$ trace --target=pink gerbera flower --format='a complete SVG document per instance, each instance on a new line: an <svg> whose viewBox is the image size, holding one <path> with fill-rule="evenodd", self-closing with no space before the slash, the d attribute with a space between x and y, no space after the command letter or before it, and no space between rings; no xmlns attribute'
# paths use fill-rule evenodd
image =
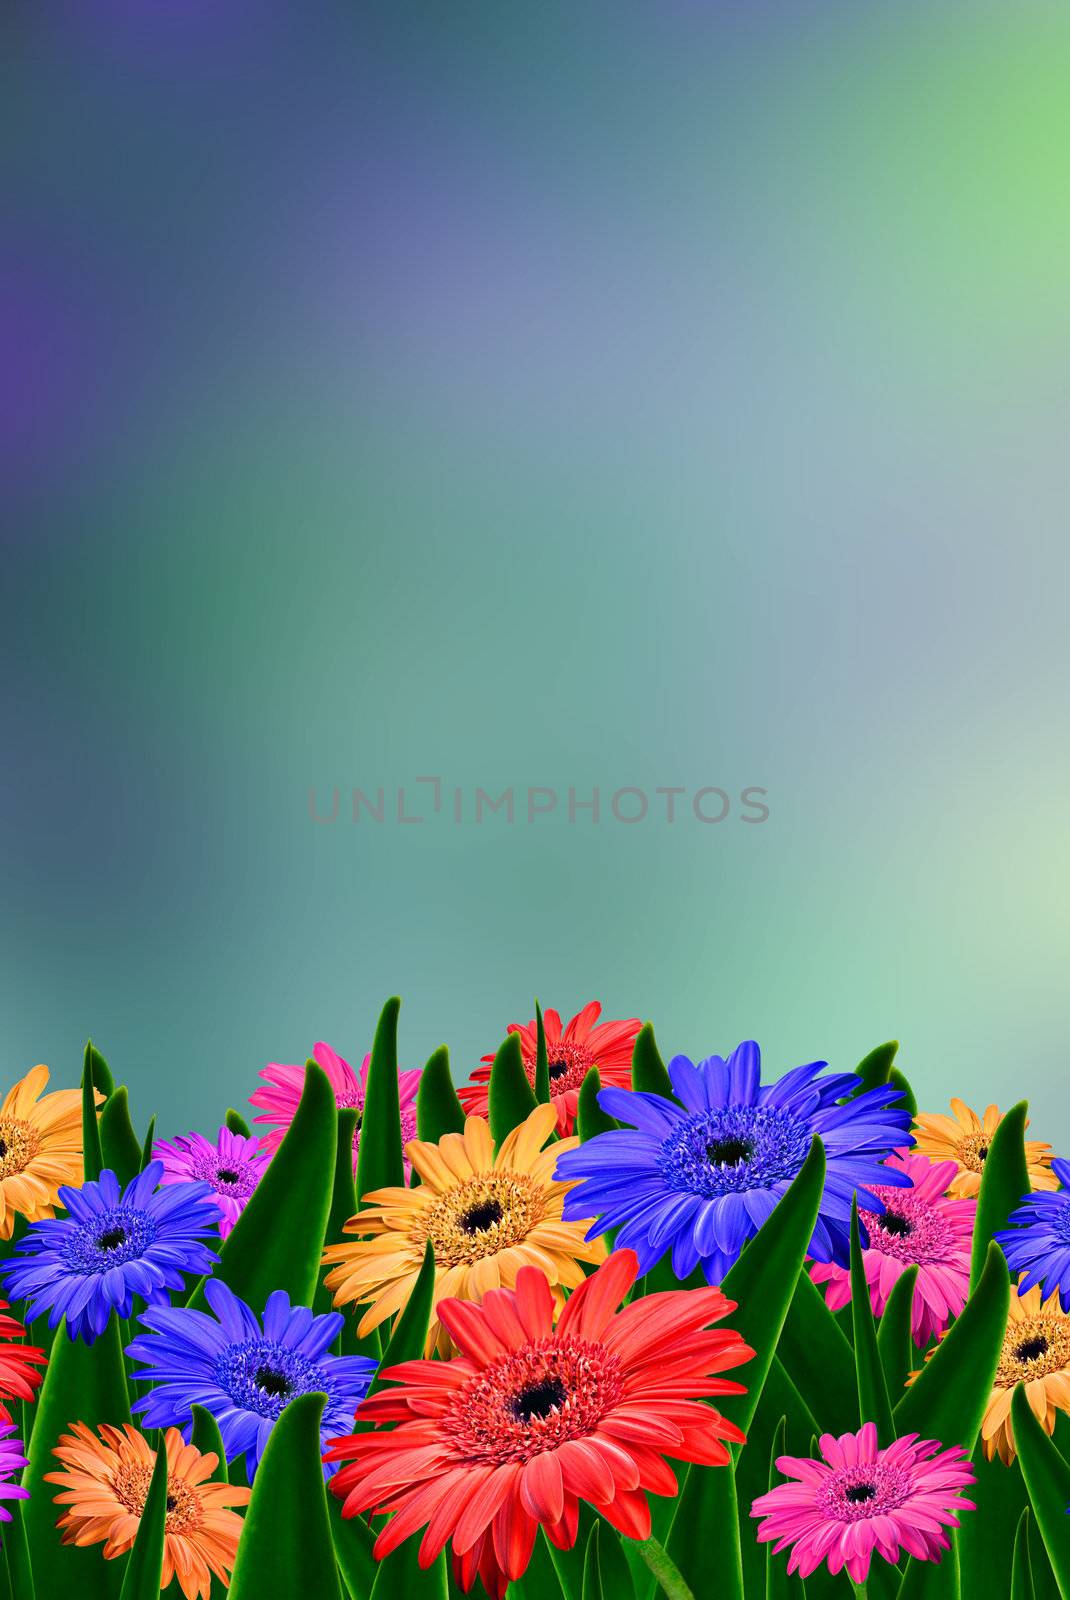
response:
<svg viewBox="0 0 1070 1600"><path fill-rule="evenodd" d="M951 1318L962 1311L969 1289L971 1244L977 1205L976 1199L949 1199L946 1193L958 1170L954 1161L934 1162L903 1150L893 1153L884 1164L910 1176L913 1188L871 1186L871 1191L886 1204L883 1216L863 1209L858 1214L870 1241L862 1255L874 1314L882 1314L895 1283L904 1271L916 1264L918 1272L912 1306L912 1334L919 1349L946 1328ZM814 1283L827 1283L826 1304L835 1311L851 1302L850 1270L831 1262L811 1264L810 1273Z"/></svg>
<svg viewBox="0 0 1070 1600"><path fill-rule="evenodd" d="M161 1140L154 1144L152 1158L163 1163L164 1173L160 1180L161 1185L200 1182L209 1182L221 1214L220 1235L224 1239L229 1235L260 1180L270 1158L260 1153L257 1138L236 1133L224 1126L220 1128L215 1143L197 1133L175 1137L173 1142Z"/></svg>
<svg viewBox="0 0 1070 1600"><path fill-rule="evenodd" d="M901 1549L919 1560L939 1561L949 1543L944 1527L958 1527L957 1510L975 1508L957 1492L974 1481L974 1472L961 1447L942 1448L937 1441L921 1441L916 1434L904 1435L884 1451L878 1448L876 1425L869 1421L856 1433L820 1436L821 1461L783 1456L776 1459L777 1468L793 1481L778 1485L752 1503L751 1516L763 1519L757 1533L758 1542L775 1541L774 1554L791 1545L787 1571L808 1578L825 1560L832 1575L845 1568L856 1585L866 1583L874 1550L889 1563L897 1563Z"/></svg>
<svg viewBox="0 0 1070 1600"><path fill-rule="evenodd" d="M272 1155L281 1142L292 1121L298 1105L305 1078L305 1066L270 1063L259 1074L268 1087L258 1089L250 1098L250 1103L265 1113L254 1118L254 1122L272 1125L271 1130L260 1137L265 1152ZM313 1057L330 1079L339 1109L356 1108L359 1114L353 1142L353 1168L356 1173L363 1110L371 1055L365 1055L359 1076L346 1060L324 1042L317 1042L313 1049ZM416 1098L421 1074L419 1069L398 1072L403 1145L417 1136ZM411 1166L406 1158L405 1165L406 1178L410 1176Z"/></svg>
<svg viewBox="0 0 1070 1600"><path fill-rule="evenodd" d="M630 1089L632 1052L641 1024L639 1018L596 1024L601 1011L600 1003L591 1001L563 1027L559 1012L549 1008L543 1016L552 1103L558 1112L558 1133L563 1137L573 1134L581 1084L592 1066L598 1069L601 1085ZM473 1072L471 1083L457 1091L467 1114L488 1118L490 1072L495 1056L487 1055ZM537 1048L537 1022L533 1020L525 1025L511 1023L506 1032L519 1034L523 1063L529 1081L534 1085Z"/></svg>

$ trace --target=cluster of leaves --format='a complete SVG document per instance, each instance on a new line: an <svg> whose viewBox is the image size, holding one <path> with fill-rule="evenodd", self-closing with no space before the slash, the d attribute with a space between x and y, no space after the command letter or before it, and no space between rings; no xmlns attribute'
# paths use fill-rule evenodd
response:
<svg viewBox="0 0 1070 1600"><path fill-rule="evenodd" d="M510 1589L524 1600L653 1600L659 1589L677 1600L715 1590L722 1600L851 1600L847 1576L788 1577L785 1559L755 1541L749 1505L777 1479L777 1455L810 1455L821 1432L839 1433L873 1420L883 1445L908 1432L973 1452L977 1501L941 1565L906 1561L900 1569L875 1560L866 1592L877 1600L951 1600L985 1593L1034 1600L1070 1597L1070 1473L1061 1436L1049 1439L1019 1392L1012 1412L1020 1459L1011 1467L985 1461L977 1441L1006 1326L1009 1271L992 1237L1026 1190L1023 1104L1005 1118L991 1146L981 1189L971 1291L965 1310L908 1387L907 1376L918 1363L909 1332L914 1272L903 1275L878 1323L871 1314L855 1218L852 1251L853 1299L845 1313L832 1314L804 1268L824 1181L824 1150L817 1139L792 1187L726 1278L723 1290L739 1305L730 1320L757 1353L744 1372L748 1392L720 1404L749 1437L729 1468L683 1467L677 1497L654 1500L652 1539L629 1541L585 1505L576 1549L560 1552L539 1536L527 1574ZM372 1052L356 1183L350 1157L355 1113L338 1110L326 1075L311 1061L295 1121L228 1240L215 1273L255 1308L280 1287L296 1302L327 1310L320 1268L322 1247L357 1209L357 1194L403 1181L396 1042L399 1002L390 1000L381 1015ZM322 1600L445 1600L456 1589L444 1554L425 1572L417 1568L415 1539L380 1563L372 1558L373 1531L366 1518L345 1519L323 1483L318 1436L323 1397L307 1394L288 1405L270 1437L255 1481L230 1590L233 1600L303 1592ZM75 1419L92 1425L130 1421L130 1385L123 1352L127 1332L115 1319L93 1347L56 1336L38 1403L22 1409L30 1500L14 1504L0 1565L0 1600L37 1600L72 1592L87 1600L157 1600L167 1507L162 1449L136 1543L127 1558L115 1561L60 1544L47 1474L58 1437ZM131 1123L126 1093L90 1045L83 1076L86 1175L110 1165L125 1181L147 1162L153 1130L140 1142ZM490 1126L499 1143L551 1090L540 1012L535 1085L528 1081L515 1034L497 1052L490 1082ZM414 1294L392 1325L358 1345L351 1318L339 1347L369 1354L389 1366L421 1354L431 1309L435 1265L429 1249ZM433 1054L422 1076L417 1109L419 1135L432 1140L465 1125L444 1047ZM649 1024L637 1036L632 1086L671 1096L668 1076ZM597 1072L590 1072L581 1091L577 1129L584 1140L615 1124L599 1109ZM912 1098L888 1044L871 1053L858 1068L864 1087L893 1080ZM214 1420L196 1407L193 1442L219 1455L218 1477L228 1472ZM678 1286L665 1261L635 1287L636 1296ZM189 1284L188 1304L202 1303L204 1282ZM238 1113L229 1112L229 1126L246 1132ZM106 1096L98 1122L93 1089Z"/></svg>

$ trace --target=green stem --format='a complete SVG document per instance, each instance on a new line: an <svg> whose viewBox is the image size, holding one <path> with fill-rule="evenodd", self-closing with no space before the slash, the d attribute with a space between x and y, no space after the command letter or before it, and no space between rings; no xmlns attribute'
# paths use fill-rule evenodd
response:
<svg viewBox="0 0 1070 1600"><path fill-rule="evenodd" d="M658 1583L662 1591L673 1600L695 1600L692 1591L665 1550L656 1540L651 1538L636 1542L636 1550Z"/></svg>

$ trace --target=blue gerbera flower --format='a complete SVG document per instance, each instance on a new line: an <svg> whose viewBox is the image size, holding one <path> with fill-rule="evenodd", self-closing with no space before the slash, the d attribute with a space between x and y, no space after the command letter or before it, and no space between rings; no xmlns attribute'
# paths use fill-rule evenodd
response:
<svg viewBox="0 0 1070 1600"><path fill-rule="evenodd" d="M816 1134L824 1144L827 1166L824 1194L809 1251L814 1260L849 1263L851 1200L857 1191L859 1206L881 1215L885 1206L866 1186L910 1186L909 1176L880 1164L893 1149L912 1146L909 1111L896 1105L903 1094L884 1085L838 1104L861 1084L852 1073L817 1078L828 1063L818 1062L798 1067L773 1084L761 1086L759 1048L745 1041L727 1059L715 1055L697 1064L682 1055L671 1060L669 1073L676 1100L607 1086L597 1096L602 1109L630 1127L602 1133L558 1159L555 1178L582 1181L565 1197L565 1220L599 1217L589 1237L617 1228L616 1245L636 1250L645 1273L671 1248L673 1273L682 1281L701 1263L708 1283L720 1283L748 1240L761 1227L800 1169Z"/></svg>
<svg viewBox="0 0 1070 1600"><path fill-rule="evenodd" d="M313 1392L327 1395L321 1430L322 1441L351 1431L355 1410L366 1393L377 1364L365 1357L335 1357L326 1353L345 1322L340 1313L315 1314L308 1308L292 1305L286 1291L274 1291L267 1300L262 1322L222 1281L208 1281L204 1290L213 1315L189 1308L152 1308L139 1319L152 1333L134 1338L126 1353L147 1365L133 1377L155 1386L131 1407L152 1428L179 1426L189 1440L194 1403L205 1407L218 1422L228 1463L244 1454L250 1482L275 1423L285 1406L298 1395Z"/></svg>
<svg viewBox="0 0 1070 1600"><path fill-rule="evenodd" d="M218 1235L218 1209L206 1182L158 1189L164 1166L152 1161L122 1190L115 1172L108 1169L80 1188L60 1186L57 1197L68 1217L35 1221L17 1247L17 1256L0 1267L9 1300L29 1299L26 1321L33 1322L47 1309L53 1330L65 1317L70 1337L91 1343L104 1331L113 1310L122 1318L130 1316L136 1296L151 1304L166 1301L168 1292L183 1288L185 1273L200 1275L211 1270L219 1257L201 1240Z"/></svg>
<svg viewBox="0 0 1070 1600"><path fill-rule="evenodd" d="M1070 1162L1062 1158L1052 1160L1052 1170L1063 1188L1056 1192L1036 1192L1023 1197L1019 1208L1010 1215L1008 1228L995 1234L996 1241L1003 1248L1011 1272L1027 1274L1018 1286L1020 1294L1039 1284L1044 1298L1058 1291L1063 1311L1070 1313Z"/></svg>

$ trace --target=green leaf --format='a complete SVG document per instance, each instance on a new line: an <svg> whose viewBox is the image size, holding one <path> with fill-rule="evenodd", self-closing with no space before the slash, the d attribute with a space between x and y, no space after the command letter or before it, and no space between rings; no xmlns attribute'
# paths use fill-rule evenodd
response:
<svg viewBox="0 0 1070 1600"><path fill-rule="evenodd" d="M14 1600L36 1600L36 1594L28 1541L24 1521L25 1501L11 1501L7 1506L12 1518L4 1527L2 1543L2 1553L6 1566L6 1571L0 1566L0 1592L3 1592L3 1580L7 1580L7 1594Z"/></svg>
<svg viewBox="0 0 1070 1600"><path fill-rule="evenodd" d="M1010 1593L1010 1600L1036 1600L1032 1577L1028 1538L1029 1532L1029 1509L1023 1509L1016 1531L1014 1544Z"/></svg>
<svg viewBox="0 0 1070 1600"><path fill-rule="evenodd" d="M529 1564L520 1578L511 1582L508 1591L508 1600L568 1600L552 1558L548 1541L541 1526L536 1535ZM620 1600L632 1600L626 1589ZM611 1600L618 1600L615 1592Z"/></svg>
<svg viewBox="0 0 1070 1600"><path fill-rule="evenodd" d="M94 1074L96 1053L91 1041L86 1044L81 1087L82 1095L83 1164L85 1182L98 1180L103 1167L101 1141L96 1108Z"/></svg>
<svg viewBox="0 0 1070 1600"><path fill-rule="evenodd" d="M969 1455L975 1447L999 1360L1009 1312L1010 1279L1000 1247L992 1242L982 1276L962 1312L893 1410L898 1435L913 1432L941 1442L944 1446L961 1445Z"/></svg>
<svg viewBox="0 0 1070 1600"><path fill-rule="evenodd" d="M896 1437L886 1379L878 1348L876 1330L864 1265L856 1196L852 1201L851 1224L850 1268L851 1278L853 1335L860 1424L873 1421L877 1427L878 1441L881 1448L889 1447Z"/></svg>
<svg viewBox="0 0 1070 1600"><path fill-rule="evenodd" d="M672 1600L694 1600L693 1593L664 1548L653 1538L634 1542L635 1548L656 1580L659 1589ZM729 1591L722 1586L718 1569L717 1598L728 1595Z"/></svg>
<svg viewBox="0 0 1070 1600"><path fill-rule="evenodd" d="M365 1093L356 1182L357 1199L362 1202L369 1193L385 1187L404 1187L405 1179L402 1145L397 1050L397 1030L400 1000L395 996L387 1001L381 1013L374 1038Z"/></svg>
<svg viewBox="0 0 1070 1600"><path fill-rule="evenodd" d="M445 1552L441 1553L428 1569L420 1569L418 1562L419 1537L410 1537L379 1563L371 1594L371 1600L448 1600L449 1587Z"/></svg>
<svg viewBox="0 0 1070 1600"><path fill-rule="evenodd" d="M1070 1467L1033 1413L1023 1385L1018 1385L1012 1400L1011 1421L1015 1444L1034 1517L1062 1595L1070 1596L1070 1517L1066 1514L1070 1501Z"/></svg>
<svg viewBox="0 0 1070 1600"><path fill-rule="evenodd" d="M101 1110L98 1125L104 1166L113 1170L123 1186L137 1176L141 1169L142 1149L131 1122L127 1087L119 1086L110 1096Z"/></svg>
<svg viewBox="0 0 1070 1600"><path fill-rule="evenodd" d="M383 1374L392 1367L423 1357L432 1308L436 1275L436 1262L432 1243L429 1239L425 1245L424 1258L408 1300L396 1321L379 1368L372 1379L367 1392L369 1397L383 1387ZM371 1431L372 1424L362 1422L358 1414L355 1424L355 1431Z"/></svg>
<svg viewBox="0 0 1070 1600"><path fill-rule="evenodd" d="M159 1432L156 1443L156 1458L145 1502L134 1543L130 1550L119 1600L159 1600L164 1552L167 1509L168 1469L163 1434Z"/></svg>
<svg viewBox="0 0 1070 1600"><path fill-rule="evenodd" d="M898 1591L898 1600L960 1600L960 1580L957 1545L952 1531L950 1548L944 1552L939 1562L909 1558ZM880 1558L874 1554L874 1562Z"/></svg>
<svg viewBox="0 0 1070 1600"><path fill-rule="evenodd" d="M226 1455L220 1431L215 1418L207 1409L198 1404L192 1404L192 1426L191 1443L202 1454L214 1453L217 1458L217 1466L212 1472L210 1481L227 1482L228 1478Z"/></svg>
<svg viewBox="0 0 1070 1600"><path fill-rule="evenodd" d="M826 1163L822 1142L815 1137L801 1170L760 1231L750 1240L724 1280L723 1292L738 1305L729 1322L756 1353L739 1375L747 1385L746 1395L718 1398L719 1409L746 1433L759 1402L813 1232L824 1187ZM732 1467L691 1467L668 1541L668 1553L692 1588L701 1593L708 1564L710 1529L726 1541L724 1566L719 1570L726 1596L743 1593L737 1507Z"/></svg>
<svg viewBox="0 0 1070 1600"><path fill-rule="evenodd" d="M1010 1594L1013 1553L1008 1531L1016 1526L1028 1502L1025 1486L1017 1459L1007 1467L997 1456L991 1462L985 1459L982 1445L979 1440L971 1458L976 1480L967 1493L977 1508L963 1516L961 1528L955 1537L959 1548L962 1589L964 1596L989 1592L995 1595Z"/></svg>
<svg viewBox="0 0 1070 1600"><path fill-rule="evenodd" d="M251 1137L251 1129L249 1123L237 1110L232 1107L227 1110L224 1121L227 1128L234 1134L245 1137Z"/></svg>
<svg viewBox="0 0 1070 1600"><path fill-rule="evenodd" d="M352 1600L369 1600L379 1565L372 1554L376 1536L363 1516L342 1517L342 1502L332 1493L327 1494L329 1524L336 1557L344 1584Z"/></svg>
<svg viewBox="0 0 1070 1600"><path fill-rule="evenodd" d="M82 1600L109 1600L118 1594L121 1578L119 1563L88 1559L85 1552L72 1545L62 1546L54 1530L58 1512L52 1497L60 1490L44 1481L45 1475L61 1465L52 1453L60 1438L77 1421L93 1428L104 1422L119 1426L131 1420L118 1319L112 1316L103 1334L91 1345L71 1340L64 1325L59 1326L35 1409L34 1427L27 1449L28 1464L22 1480L32 1496L23 1506L24 1527L33 1562L38 1600L74 1593Z"/></svg>
<svg viewBox="0 0 1070 1600"><path fill-rule="evenodd" d="M604 1600L599 1558L599 1537L601 1524L596 1521L590 1532L586 1545L583 1576L582 1600Z"/></svg>
<svg viewBox="0 0 1070 1600"><path fill-rule="evenodd" d="M829 1310L819 1289L804 1270L798 1277L778 1351L779 1357L809 1408L824 1430L836 1435L855 1429L857 1421L854 1392L843 1381L843 1374L851 1370L854 1363L853 1350L835 1317Z"/></svg>
<svg viewBox="0 0 1070 1600"><path fill-rule="evenodd" d="M432 1053L422 1073L417 1093L417 1127L419 1139L436 1144L447 1132L464 1132L466 1114L457 1094L450 1070L447 1046L441 1046Z"/></svg>
<svg viewBox="0 0 1070 1600"><path fill-rule="evenodd" d="M263 1312L268 1296L275 1289L286 1289L293 1303L311 1307L317 1286L325 1232L331 1203L336 1151L337 1106L329 1078L314 1061L307 1062L304 1087L293 1121L228 1238L222 1244L213 1277L224 1282L259 1315ZM190 1306L205 1310L204 1279L189 1299Z"/></svg>
<svg viewBox="0 0 1070 1600"><path fill-rule="evenodd" d="M765 1600L796 1600L803 1593L799 1577L795 1574L789 1575L787 1570L788 1552L773 1555L773 1542L769 1541L764 1547L765 1571ZM786 1417L781 1417L773 1436L769 1457L767 1487L770 1491L783 1481L776 1466L776 1459L786 1453ZM741 1520L746 1515L745 1508L741 1507Z"/></svg>
<svg viewBox="0 0 1070 1600"><path fill-rule="evenodd" d="M658 1049L652 1024L648 1022L642 1026L634 1042L632 1061L632 1090L647 1092L675 1100L669 1075Z"/></svg>
<svg viewBox="0 0 1070 1600"><path fill-rule="evenodd" d="M583 1143L601 1133L618 1129L620 1124L600 1107L598 1100L601 1084L598 1069L592 1066L587 1072L581 1084L578 1100L576 1124L576 1130Z"/></svg>
<svg viewBox="0 0 1070 1600"><path fill-rule="evenodd" d="M87 1054L91 1078L95 1087L106 1100L114 1092L115 1086L114 1079L107 1062L100 1052L88 1041L87 1046Z"/></svg>
<svg viewBox="0 0 1070 1600"><path fill-rule="evenodd" d="M1009 1216L1031 1191L1024 1142L1028 1103L1022 1100L1011 1108L1001 1120L992 1138L984 1162L974 1229L971 1263L971 1292L975 1288L983 1269L988 1244L997 1231L1006 1228Z"/></svg>
<svg viewBox="0 0 1070 1600"><path fill-rule="evenodd" d="M330 1210L324 1240L330 1244L342 1238L345 1225L358 1210L353 1172L352 1148L360 1112L355 1108L341 1108L338 1112L335 1166ZM382 1348L379 1328L374 1329L362 1339L357 1333L357 1317L346 1316L339 1340L340 1352L345 1355L361 1354L378 1362ZM333 1296L321 1277L317 1285L313 1307L319 1315L333 1310Z"/></svg>
<svg viewBox="0 0 1070 1600"><path fill-rule="evenodd" d="M524 1068L519 1037L515 1032L506 1037L494 1058L489 1083L489 1123L495 1145L499 1147L512 1129L522 1123L536 1106L535 1095Z"/></svg>
<svg viewBox="0 0 1070 1600"><path fill-rule="evenodd" d="M917 1266L912 1266L902 1273L894 1286L879 1320L877 1331L877 1343L889 1396L898 1398L914 1365L914 1347L912 1335L912 1312L914 1289L918 1272Z"/></svg>
<svg viewBox="0 0 1070 1600"><path fill-rule="evenodd" d="M548 1103L551 1097L549 1067L543 1016L540 1004L535 1000L537 1040L536 1062L534 1088L535 1098L538 1103Z"/></svg>
<svg viewBox="0 0 1070 1600"><path fill-rule="evenodd" d="M912 1117L916 1117L918 1108L916 1099L910 1084L907 1079L898 1068L893 1067L889 1072L888 1081L890 1086L901 1091L905 1097L900 1104L901 1108L909 1111Z"/></svg>
<svg viewBox="0 0 1070 1600"><path fill-rule="evenodd" d="M307 1595L318 1600L343 1600L328 1515L321 1457L320 1429L326 1396L307 1392L286 1405L271 1432L256 1473L229 1590L230 1600L262 1600L271 1595Z"/></svg>
<svg viewBox="0 0 1070 1600"><path fill-rule="evenodd" d="M156 1118L155 1113L150 1119L144 1141L141 1149L140 1170L144 1170L152 1158L152 1150L155 1136Z"/></svg>
<svg viewBox="0 0 1070 1600"><path fill-rule="evenodd" d="M888 1041L877 1046L863 1058L855 1069L855 1073L861 1080L861 1087L855 1092L861 1094L888 1083L899 1046L899 1041Z"/></svg>

